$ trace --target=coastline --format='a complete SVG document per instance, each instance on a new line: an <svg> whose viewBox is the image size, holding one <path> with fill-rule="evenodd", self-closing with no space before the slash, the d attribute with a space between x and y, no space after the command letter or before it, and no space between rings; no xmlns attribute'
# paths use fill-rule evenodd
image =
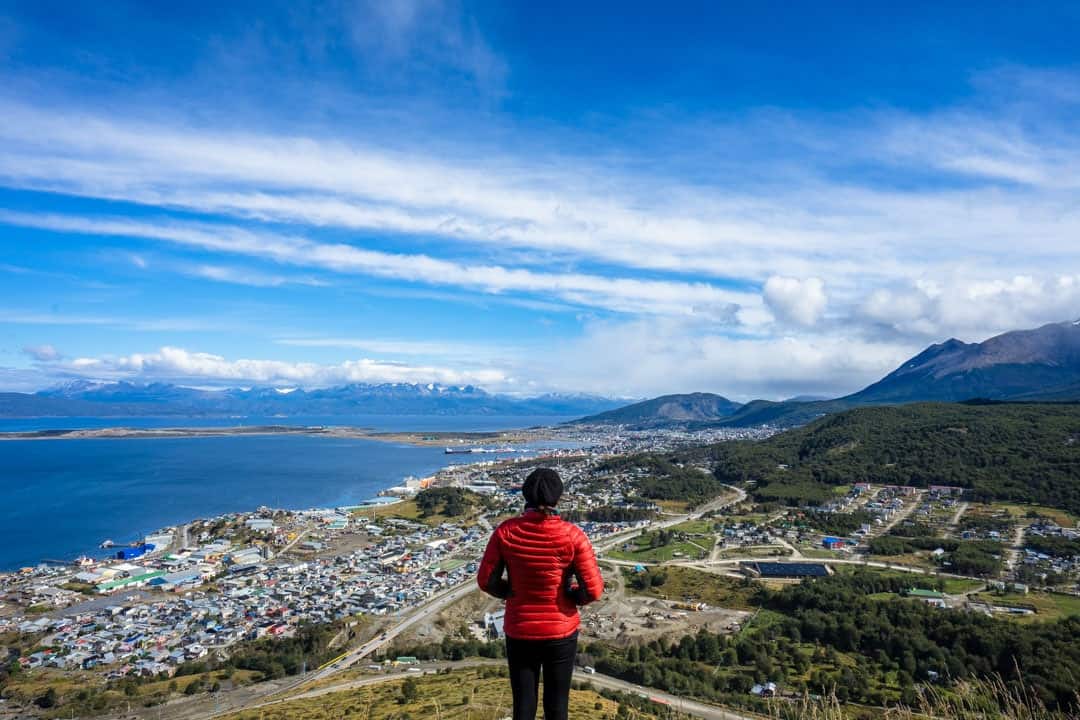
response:
<svg viewBox="0 0 1080 720"><path fill-rule="evenodd" d="M88 429L52 429L0 432L0 441L35 440L153 439L258 436L277 435L307 435L340 438L353 438L424 447L436 447L467 443L478 446L497 444L519 444L554 439L557 434L554 427L541 427L501 431L459 432L449 431L379 431L361 427L337 426L249 425L251 426L212 427L136 428L123 426Z"/></svg>
<svg viewBox="0 0 1080 720"><path fill-rule="evenodd" d="M547 426L522 430L462 432L442 431L379 431L361 427L294 426L265 424L227 427L122 428L40 429L0 432L0 440L12 441L3 445L24 458L23 452L15 449L20 441L69 440L139 440L201 438L250 438L252 442L276 443L275 436L294 445L302 437L324 440L352 439L373 442L388 448L395 446L422 449L429 453L439 452L439 464L444 465L442 448L454 448L456 457L445 461L452 465L469 465L491 461L497 456L503 460L507 452L526 452L524 445L534 452L544 439L557 437L558 431ZM264 505L294 512L314 509L343 507L338 503L309 496L282 502L273 494L257 497L247 497L248 501L229 510L194 509L193 513L177 517L159 518L158 522L138 527L138 521L99 528L92 541L65 550L45 551L32 560L28 558L4 564L4 574L54 558L65 564L80 554L100 558L104 555L95 547L101 538L119 536L122 541L157 533L166 527L183 525L217 516L221 512L245 513ZM398 485L416 472L406 465L391 473L373 487L364 500L377 498L384 490ZM38 448L35 456L43 452L51 456L53 445L34 442L25 446ZM132 507L148 507L156 500L144 498ZM156 455L152 443L147 443L146 450ZM97 443L86 443L87 452ZM185 454L200 453L194 447ZM73 448L84 443L72 443ZM76 463L76 474L81 464Z"/></svg>

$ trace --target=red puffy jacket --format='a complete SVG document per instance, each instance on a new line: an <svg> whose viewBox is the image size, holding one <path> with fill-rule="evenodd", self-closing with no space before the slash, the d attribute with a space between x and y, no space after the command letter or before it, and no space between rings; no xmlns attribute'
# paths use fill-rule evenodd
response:
<svg viewBox="0 0 1080 720"><path fill-rule="evenodd" d="M519 516L504 521L493 532L480 565L477 580L481 590L506 600L504 627L507 637L523 640L562 639L575 632L581 623L576 606L597 600L603 591L603 582L593 549L586 535L580 528L556 515L529 509ZM570 589L575 576L578 587ZM508 581L502 578L504 570L508 573Z"/></svg>

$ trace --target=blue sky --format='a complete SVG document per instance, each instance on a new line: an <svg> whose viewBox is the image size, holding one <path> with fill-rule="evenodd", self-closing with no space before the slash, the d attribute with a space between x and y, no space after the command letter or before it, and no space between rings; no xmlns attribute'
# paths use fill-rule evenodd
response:
<svg viewBox="0 0 1080 720"><path fill-rule="evenodd" d="M976 341L1001 331L1080 317L1080 129L1080 72L1075 41L1078 7L1001 4L905 5L750 3L546 3L332 2L301 9L298 3L52 3L5 3L0 16L0 390L31 390L75 377L229 385L323 386L355 381L471 383L502 393L585 392L631 397L705 389L740 399L849 392L867 384L928 344L953 336Z"/></svg>

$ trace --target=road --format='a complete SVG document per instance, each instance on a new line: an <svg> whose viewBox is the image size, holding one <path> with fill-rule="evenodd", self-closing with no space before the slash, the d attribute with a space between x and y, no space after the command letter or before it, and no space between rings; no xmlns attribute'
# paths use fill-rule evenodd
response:
<svg viewBox="0 0 1080 720"><path fill-rule="evenodd" d="M165 550L166 554L177 552L189 546L189 528L188 524L182 524L176 528L171 543Z"/></svg>
<svg viewBox="0 0 1080 720"><path fill-rule="evenodd" d="M683 698L653 689L646 688L615 678L597 673L593 674L587 674L577 670L575 674L575 679L590 683L599 688L622 691L660 700L662 704L681 712L709 720L760 720L755 716L741 714L714 706Z"/></svg>
<svg viewBox="0 0 1080 720"><path fill-rule="evenodd" d="M964 513L968 510L970 503L966 502L960 502L956 511L950 520L946 528L946 532L953 532L959 524Z"/></svg>
<svg viewBox="0 0 1080 720"><path fill-rule="evenodd" d="M896 516L883 526L877 533L879 536L887 534L891 529L904 520L909 517L920 504L923 496L925 492L917 492L911 503L905 504L902 510L896 514Z"/></svg>
<svg viewBox="0 0 1080 720"><path fill-rule="evenodd" d="M474 580L470 577L468 580L434 595L426 602L403 614L399 622L378 636L350 651L340 660L307 676L304 683L323 679L347 668L366 657L382 646L388 644L415 624L468 594L478 589Z"/></svg>
<svg viewBox="0 0 1080 720"><path fill-rule="evenodd" d="M309 527L305 527L298 531L296 537L278 552L277 555L284 555L288 552L307 535L310 529Z"/></svg>
<svg viewBox="0 0 1080 720"><path fill-rule="evenodd" d="M746 497L746 492L740 488L724 485L734 493L734 495L717 498L698 507L688 513L657 522L650 523L643 527L636 528L610 536L602 541L593 545L598 555L646 531L654 531L671 527L686 522L699 519L706 514L744 501Z"/></svg>
<svg viewBox="0 0 1080 720"><path fill-rule="evenodd" d="M1015 529L1013 535L1012 542L1007 552L1006 563L1006 570L1011 573L1018 563L1023 544L1024 536L1027 526L1023 524L1018 524Z"/></svg>
<svg viewBox="0 0 1080 720"><path fill-rule="evenodd" d="M792 544L785 539L774 534L773 538L778 544L789 550L791 554L790 557L793 560L798 560L803 559L803 553Z"/></svg>

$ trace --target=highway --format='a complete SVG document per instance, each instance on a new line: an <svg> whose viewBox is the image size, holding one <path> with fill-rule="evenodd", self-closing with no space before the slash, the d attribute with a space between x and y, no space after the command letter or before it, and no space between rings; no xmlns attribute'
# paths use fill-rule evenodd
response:
<svg viewBox="0 0 1080 720"><path fill-rule="evenodd" d="M399 622L376 637L348 652L344 657L328 666L305 677L305 683L323 679L349 667L372 653L380 647L390 643L399 635L426 617L455 602L469 593L478 589L473 577L468 580L434 595L426 602L403 614Z"/></svg>

